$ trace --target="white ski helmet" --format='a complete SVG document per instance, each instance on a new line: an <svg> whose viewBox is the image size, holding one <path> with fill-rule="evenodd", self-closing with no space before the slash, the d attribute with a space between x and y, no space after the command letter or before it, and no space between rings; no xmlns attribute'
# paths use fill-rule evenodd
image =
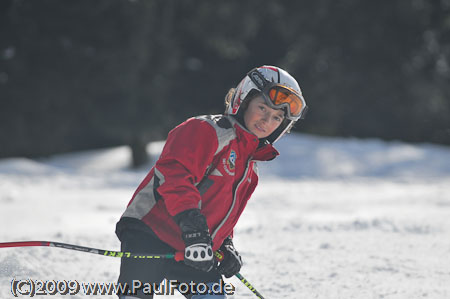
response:
<svg viewBox="0 0 450 299"><path fill-rule="evenodd" d="M226 108L225 114L230 115L240 115L239 108L246 102L246 98L252 90L259 92L265 100L266 104L274 109L284 109L285 113L285 119L280 125L270 136L266 138L270 143L274 143L293 127L296 121L303 118L307 110L307 106L298 83L289 73L280 68L273 66L262 66L253 69L246 75L236 88L232 97Z"/></svg>

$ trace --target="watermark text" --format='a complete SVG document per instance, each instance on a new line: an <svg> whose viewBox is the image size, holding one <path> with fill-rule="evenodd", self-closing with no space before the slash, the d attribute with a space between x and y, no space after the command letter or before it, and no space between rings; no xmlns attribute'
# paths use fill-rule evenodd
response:
<svg viewBox="0 0 450 299"><path fill-rule="evenodd" d="M25 279L18 279L14 278L11 282L11 292L14 297L24 296L33 297L37 296L66 295L73 296L78 294L83 295L135 295L139 292L150 295L174 295L177 290L180 294L209 295L233 295L235 291L235 287L229 283L225 283L222 279L220 282L207 284L206 283L184 282L179 282L176 280L165 280L162 284L157 283L143 282L139 280L134 280L130 283L106 282L79 282L76 280L47 280Z"/></svg>

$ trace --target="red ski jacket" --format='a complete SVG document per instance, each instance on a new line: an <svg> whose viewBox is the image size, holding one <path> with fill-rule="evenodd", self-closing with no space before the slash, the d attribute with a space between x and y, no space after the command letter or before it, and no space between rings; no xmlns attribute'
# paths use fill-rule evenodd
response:
<svg viewBox="0 0 450 299"><path fill-rule="evenodd" d="M187 209L198 208L206 218L213 242L213 250L217 250L225 238L231 235L236 224L258 182L257 167L255 161L265 161L274 159L279 153L270 144L260 145L258 138L239 124L233 117L221 115L209 115L189 119L172 130L169 134L162 152L158 160L137 189L122 216L121 221L128 218L138 219L144 223L163 241L179 251L184 250L185 246L178 225L173 221L173 216Z"/></svg>

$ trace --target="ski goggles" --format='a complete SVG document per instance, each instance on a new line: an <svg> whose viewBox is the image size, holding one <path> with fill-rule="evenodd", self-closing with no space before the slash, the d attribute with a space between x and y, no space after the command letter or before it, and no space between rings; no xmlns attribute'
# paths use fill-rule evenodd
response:
<svg viewBox="0 0 450 299"><path fill-rule="evenodd" d="M286 86L269 81L255 68L247 74L251 80L262 93L263 97L268 105L273 109L277 109L286 108L286 117L291 120L297 120L304 117L308 108L304 99L301 94L290 88Z"/></svg>

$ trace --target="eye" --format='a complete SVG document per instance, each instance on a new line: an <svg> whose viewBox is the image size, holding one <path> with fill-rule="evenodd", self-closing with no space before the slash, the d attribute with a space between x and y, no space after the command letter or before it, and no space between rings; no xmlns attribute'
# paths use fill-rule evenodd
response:
<svg viewBox="0 0 450 299"><path fill-rule="evenodd" d="M266 110L265 106L261 105L259 105L259 109L262 111L265 111Z"/></svg>
<svg viewBox="0 0 450 299"><path fill-rule="evenodd" d="M282 120L283 119L279 116L274 116L274 120L277 122L281 122Z"/></svg>

